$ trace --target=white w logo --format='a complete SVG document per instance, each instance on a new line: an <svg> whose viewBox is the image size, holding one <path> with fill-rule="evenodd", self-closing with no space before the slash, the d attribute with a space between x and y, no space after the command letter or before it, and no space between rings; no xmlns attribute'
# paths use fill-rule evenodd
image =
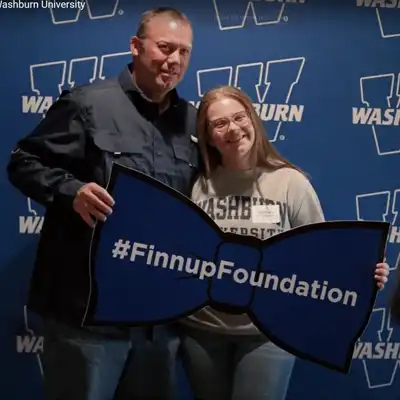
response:
<svg viewBox="0 0 400 400"><path fill-rule="evenodd" d="M256 26L260 26L276 24L282 21L286 21L289 19L284 14L285 8L287 4L304 4L307 0L267 0L230 2L225 0L213 0L213 3L220 31L221 30L242 29L251 18Z"/></svg>
<svg viewBox="0 0 400 400"><path fill-rule="evenodd" d="M94 0L85 0L81 1L82 6L81 8L55 9L50 8L51 19L53 24L58 25L62 24L75 23L79 20L83 10L87 11L88 18L91 20L105 19L114 17L116 15L118 6L119 4L119 0L104 0L100 1Z"/></svg>

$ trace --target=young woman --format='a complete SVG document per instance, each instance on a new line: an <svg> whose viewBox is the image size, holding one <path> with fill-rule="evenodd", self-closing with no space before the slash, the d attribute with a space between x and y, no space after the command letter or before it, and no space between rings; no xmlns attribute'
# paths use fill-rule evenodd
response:
<svg viewBox="0 0 400 400"><path fill-rule="evenodd" d="M203 98L198 111L197 133L205 167L204 175L195 183L191 198L208 213L223 230L265 238L297 226L324 221L323 212L317 196L307 177L296 167L279 155L267 139L261 121L255 112L251 101L241 90L228 86L210 90ZM281 400L285 398L295 358L272 343L257 330L246 315L228 315L207 307L184 320L182 326L182 345L184 365L197 400ZM379 286L383 287L387 280L388 266L382 263L377 265L375 277ZM255 205L272 204L267 221L257 214Z"/></svg>

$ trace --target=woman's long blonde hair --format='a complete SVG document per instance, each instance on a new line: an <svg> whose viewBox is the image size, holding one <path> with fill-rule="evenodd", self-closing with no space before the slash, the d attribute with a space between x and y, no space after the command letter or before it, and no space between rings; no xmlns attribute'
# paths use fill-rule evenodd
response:
<svg viewBox="0 0 400 400"><path fill-rule="evenodd" d="M255 131L255 141L250 155L252 168L261 167L273 171L285 167L295 169L302 173L300 169L281 156L268 140L262 121L255 111L254 107L250 98L241 90L235 87L229 86L219 86L206 92L201 101L198 111L196 126L196 131L200 149L204 163L204 176L207 180L212 173L221 165L221 158L219 152L209 144L209 134L207 112L210 105L217 100L228 97L241 103L249 116Z"/></svg>

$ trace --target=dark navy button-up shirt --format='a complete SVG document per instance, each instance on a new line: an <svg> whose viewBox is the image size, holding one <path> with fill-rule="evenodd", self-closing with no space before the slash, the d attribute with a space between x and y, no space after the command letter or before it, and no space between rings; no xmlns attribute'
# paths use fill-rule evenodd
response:
<svg viewBox="0 0 400 400"><path fill-rule="evenodd" d="M185 195L190 196L192 186L199 172L200 157L195 135L196 108L178 96L176 89L171 92L171 104L167 110L160 113L158 105L145 99L133 82L130 64L117 76L75 88L61 95L49 110L46 116L28 136L20 140L11 155L7 170L10 182L25 195L46 207L46 214L41 234L29 296L29 307L42 315L50 315L62 320L79 323L86 309L89 283L88 266L92 231L73 209L73 201L77 192L85 183L95 182L106 188L110 176L112 163L116 162L138 170L166 184Z"/></svg>

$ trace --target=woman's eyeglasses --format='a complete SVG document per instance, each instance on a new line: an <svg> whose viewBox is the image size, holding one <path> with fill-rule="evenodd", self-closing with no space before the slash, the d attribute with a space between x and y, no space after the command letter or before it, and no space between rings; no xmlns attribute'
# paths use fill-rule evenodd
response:
<svg viewBox="0 0 400 400"><path fill-rule="evenodd" d="M245 111L241 111L241 112L236 113L230 118L226 117L217 119L213 121L210 121L209 125L212 129L223 133L227 131L229 127L231 122L235 123L238 127L242 127L246 126L249 122L250 120L248 115Z"/></svg>

